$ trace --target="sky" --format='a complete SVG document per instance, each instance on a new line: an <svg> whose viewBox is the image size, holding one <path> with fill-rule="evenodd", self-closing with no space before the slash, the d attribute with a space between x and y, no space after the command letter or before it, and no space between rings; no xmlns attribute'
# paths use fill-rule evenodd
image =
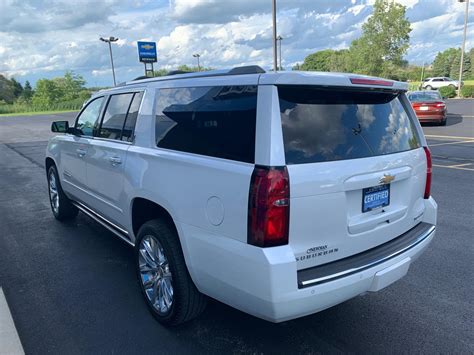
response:
<svg viewBox="0 0 474 355"><path fill-rule="evenodd" d="M111 86L112 82L108 46L98 39L102 36L115 36L120 40L112 45L117 82L127 81L144 74L143 64L139 63L136 42L142 40L157 42L158 60L154 69L172 69L182 64L197 65L193 53L201 54L201 65L216 68L227 68L243 65L257 64L268 70L272 65L272 41L271 0L0 0L0 74L15 78L23 83L28 79L33 85L38 79L62 76L66 70L72 70L85 78L88 86ZM277 33L282 36L282 66L289 69L297 63L301 63L307 55L319 50L348 48L352 40L360 36L362 24L372 12L373 0L277 0ZM438 52L450 47L461 47L465 5L455 0L395 0L407 7L407 16L411 23L410 47L405 58L416 65L432 61ZM474 45L474 9L471 3L468 24L467 51Z"/></svg>

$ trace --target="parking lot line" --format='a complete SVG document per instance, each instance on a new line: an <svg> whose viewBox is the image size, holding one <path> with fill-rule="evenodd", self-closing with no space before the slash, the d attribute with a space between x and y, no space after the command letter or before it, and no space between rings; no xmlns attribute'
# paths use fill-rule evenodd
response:
<svg viewBox="0 0 474 355"><path fill-rule="evenodd" d="M25 354L23 349L11 315L5 296L1 287L0 288L0 355L8 354L14 355Z"/></svg>
<svg viewBox="0 0 474 355"><path fill-rule="evenodd" d="M448 139L465 140L470 140L474 139L474 137L458 136L439 135L431 135L425 134L425 137L441 139Z"/></svg>
<svg viewBox="0 0 474 355"><path fill-rule="evenodd" d="M447 142L442 143L428 144L430 147L439 146L448 145L457 144L470 143L474 143L474 137L473 139L461 141Z"/></svg>
<svg viewBox="0 0 474 355"><path fill-rule="evenodd" d="M467 165L472 165L472 163L467 163L469 164L450 165L443 165L433 164L434 167L446 168L451 169L461 170L470 171L474 171L474 168L471 168L463 167Z"/></svg>

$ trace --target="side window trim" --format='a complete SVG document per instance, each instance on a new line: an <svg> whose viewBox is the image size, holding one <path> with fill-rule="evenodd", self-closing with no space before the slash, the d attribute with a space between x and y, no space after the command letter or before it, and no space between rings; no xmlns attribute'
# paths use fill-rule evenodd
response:
<svg viewBox="0 0 474 355"><path fill-rule="evenodd" d="M105 97L105 95L101 95L103 96L98 96L88 101L87 104L83 106L75 119L74 126L76 128L77 128L77 124L80 117L85 109L93 102L97 100ZM99 118L102 114L104 103L102 103L101 108L101 110L99 116ZM92 136L89 136L81 135L81 137L87 137L92 138Z"/></svg>
<svg viewBox="0 0 474 355"><path fill-rule="evenodd" d="M131 91L123 92L112 94L101 96L102 97L107 97L101 109L100 118L98 127L94 131L94 135L88 138L93 138L130 144L131 142L126 141L122 141L123 131L126 124L130 109L134 99L137 94L145 92L142 90L138 90L136 91ZM132 97L128 105L126 116L123 123L120 138L118 139L103 138L99 136L102 126L106 111L110 102L112 97L120 95L125 95L127 94L132 94ZM89 104L82 109L84 109L90 104ZM141 101L140 104L141 107ZM77 123L77 117L76 120Z"/></svg>
<svg viewBox="0 0 474 355"><path fill-rule="evenodd" d="M123 133L126 125L127 119L129 115L131 106L133 102L135 97L137 94L138 93L134 92L128 106L125 118L123 123L121 132L120 137L118 140L122 141Z"/></svg>

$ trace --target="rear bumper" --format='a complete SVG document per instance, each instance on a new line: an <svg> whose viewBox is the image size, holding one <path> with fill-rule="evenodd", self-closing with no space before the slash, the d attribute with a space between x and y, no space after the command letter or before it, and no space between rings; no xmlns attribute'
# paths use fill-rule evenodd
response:
<svg viewBox="0 0 474 355"><path fill-rule="evenodd" d="M446 115L444 114L439 114L425 115L421 115L417 114L417 117L420 122L427 122L425 123L432 122L440 122L446 119Z"/></svg>
<svg viewBox="0 0 474 355"><path fill-rule="evenodd" d="M258 317L274 322L280 322L311 314L338 304L363 293L377 291L395 282L406 274L410 265L427 247L435 236L437 203L431 198L425 201L426 207L422 225L428 228L420 228L402 243L398 244L399 248L389 249L387 253L372 254L376 259L365 258L366 263L349 263L341 271L351 271L341 275L339 270L331 274L324 273L328 279L302 286L302 271L298 272L294 255L290 246L267 248L258 248L232 239L209 235L202 230L191 226L182 226L184 235L189 235L182 242L187 265L194 282L200 291L231 306ZM355 270L356 265L361 268Z"/></svg>

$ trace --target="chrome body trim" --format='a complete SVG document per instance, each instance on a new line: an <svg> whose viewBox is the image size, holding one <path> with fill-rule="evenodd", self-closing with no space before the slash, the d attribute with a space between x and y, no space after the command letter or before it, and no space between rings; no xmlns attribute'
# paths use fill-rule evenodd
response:
<svg viewBox="0 0 474 355"><path fill-rule="evenodd" d="M382 258L373 261L373 262L357 267L348 269L341 272L314 279L302 281L301 284L306 287L313 284L317 284L322 282L326 282L351 274L362 271L369 268L373 267L401 254L416 246L427 238L435 231L436 228L433 224L428 230L423 233L415 240L410 244L405 247Z"/></svg>
<svg viewBox="0 0 474 355"><path fill-rule="evenodd" d="M119 227L88 207L81 203L76 201L72 201L72 204L78 208L78 209L110 231L112 232L125 242L134 247L134 245L129 238L129 233L125 230Z"/></svg>

